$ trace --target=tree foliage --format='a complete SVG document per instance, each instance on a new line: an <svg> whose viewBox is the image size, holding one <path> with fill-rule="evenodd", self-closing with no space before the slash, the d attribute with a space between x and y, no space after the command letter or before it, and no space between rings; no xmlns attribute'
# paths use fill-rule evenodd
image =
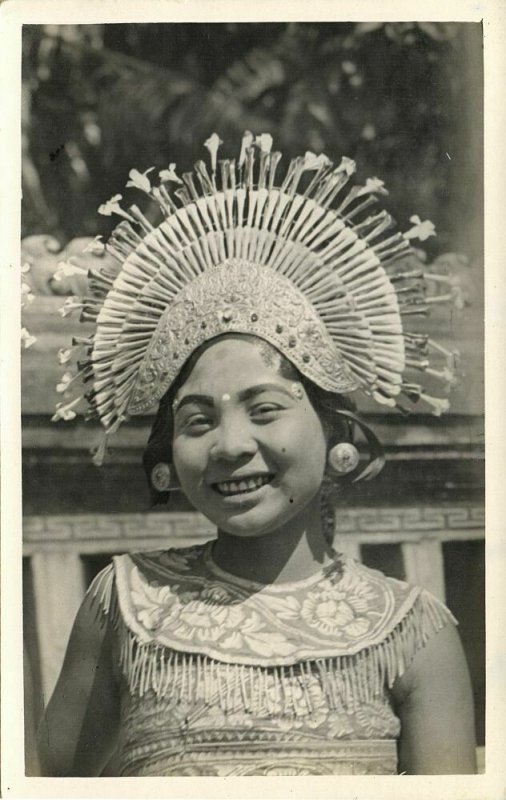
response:
<svg viewBox="0 0 506 800"><path fill-rule="evenodd" d="M96 207L124 186L130 169L165 168L172 160L185 167L202 155L202 142L215 130L225 142L224 152L235 153L243 130L272 132L276 146L288 157L309 149L337 159L344 154L357 160L361 177L377 174L390 188L390 208L402 225L415 212L436 222L441 249L461 248L480 253L481 110L481 30L476 24L412 23L357 23L139 24L79 26L24 26L24 178L23 234L51 233L64 240L77 235L107 233L107 223L97 217Z"/></svg>

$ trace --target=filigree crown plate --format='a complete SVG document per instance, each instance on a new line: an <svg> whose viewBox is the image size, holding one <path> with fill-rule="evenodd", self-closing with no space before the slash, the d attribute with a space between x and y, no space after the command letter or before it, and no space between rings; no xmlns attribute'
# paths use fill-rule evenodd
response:
<svg viewBox="0 0 506 800"><path fill-rule="evenodd" d="M243 261L231 260L202 274L180 292L173 302L161 315L141 365L128 409L130 413L140 413L150 408L154 399L160 399L172 383L188 357L206 341L230 332L255 335L271 343L283 353L288 353L293 364L316 384L331 391L350 392L358 387L357 380L338 351L324 323L312 304L285 278L272 272L267 268Z"/></svg>

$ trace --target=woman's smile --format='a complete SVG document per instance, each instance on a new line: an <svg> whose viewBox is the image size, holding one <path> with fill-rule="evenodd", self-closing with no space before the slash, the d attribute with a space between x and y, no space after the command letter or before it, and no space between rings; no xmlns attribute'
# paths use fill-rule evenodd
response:
<svg viewBox="0 0 506 800"><path fill-rule="evenodd" d="M271 483L274 477L271 473L260 475L253 475L236 478L211 484L212 488L216 490L221 495L227 498L235 497L241 495L254 493L263 487Z"/></svg>
<svg viewBox="0 0 506 800"><path fill-rule="evenodd" d="M294 392L294 382L280 375L276 367L268 364L256 345L250 341L231 338L217 341L202 353L175 399L173 453L174 463L182 488L194 506L225 532L241 536L256 536L277 531L306 511L318 495L323 476L326 456L326 440L320 420L301 385Z"/></svg>

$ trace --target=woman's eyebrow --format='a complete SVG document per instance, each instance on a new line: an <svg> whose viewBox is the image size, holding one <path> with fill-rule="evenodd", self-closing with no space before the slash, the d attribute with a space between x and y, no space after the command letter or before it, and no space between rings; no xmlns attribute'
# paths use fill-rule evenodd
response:
<svg viewBox="0 0 506 800"><path fill-rule="evenodd" d="M250 387L238 393L238 399L242 401L250 399L266 391L276 391L284 394L291 399L293 399L293 395L290 391L280 384L274 383L264 383Z"/></svg>
<svg viewBox="0 0 506 800"><path fill-rule="evenodd" d="M282 393L293 400L293 394L287 389L281 385L276 383L263 383L246 388L238 393L237 397L240 402L251 399L256 396L266 391L277 391ZM210 407L214 407L214 401L212 397L207 395L191 393L183 396L180 401L176 399L174 404L175 411L179 411L184 405L192 403L208 405Z"/></svg>
<svg viewBox="0 0 506 800"><path fill-rule="evenodd" d="M175 411L179 411L184 405L192 403L207 405L211 407L215 405L212 397L207 395L197 394L187 394L180 399L175 401Z"/></svg>

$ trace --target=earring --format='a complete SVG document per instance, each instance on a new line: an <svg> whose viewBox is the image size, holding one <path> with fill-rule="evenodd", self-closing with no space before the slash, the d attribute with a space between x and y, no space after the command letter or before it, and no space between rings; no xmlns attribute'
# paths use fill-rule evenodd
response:
<svg viewBox="0 0 506 800"><path fill-rule="evenodd" d="M341 442L332 447L328 454L328 463L332 471L338 475L345 475L354 471L359 463L359 454L357 448L352 444L348 442Z"/></svg>
<svg viewBox="0 0 506 800"><path fill-rule="evenodd" d="M362 480L369 480L375 477L382 469L385 463L385 455L382 447L376 436L369 426L353 413L343 409L335 409L333 414L358 427L367 442L369 449L369 462L361 471L352 478L353 483ZM332 469L332 451L343 446L350 447L350 443L342 442L329 452L329 465ZM354 457L356 460L355 466L358 466L358 453ZM346 472L339 472L336 474L343 475L347 474L350 470Z"/></svg>
<svg viewBox="0 0 506 800"><path fill-rule="evenodd" d="M160 462L155 465L151 471L151 484L154 489L159 492L166 492L169 490L171 482L171 468L169 464L164 462Z"/></svg>

